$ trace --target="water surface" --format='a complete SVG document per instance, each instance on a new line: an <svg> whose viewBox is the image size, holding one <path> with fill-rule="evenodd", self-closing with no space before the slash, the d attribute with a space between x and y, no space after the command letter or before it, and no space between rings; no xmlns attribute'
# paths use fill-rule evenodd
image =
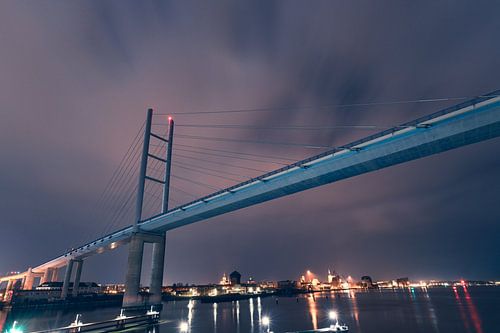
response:
<svg viewBox="0 0 500 333"><path fill-rule="evenodd" d="M162 323L154 329L143 329L137 332L177 332L181 321L188 321L191 333L255 333L264 331L260 321L265 315L271 319L271 330L277 333L321 328L329 326L328 313L333 310L339 314L340 321L348 325L352 333L398 332L405 333L429 332L444 333L493 333L500 332L500 287L426 288L371 291L353 291L342 293L324 293L294 297L270 297L215 304L206 304L195 301L185 301L165 302L162 314ZM13 324L16 319L26 331L49 329L67 325L75 318L76 310L40 310L26 311L0 312L0 328L4 325L2 332ZM120 308L103 308L97 309L80 310L84 323L114 318L119 314Z"/></svg>

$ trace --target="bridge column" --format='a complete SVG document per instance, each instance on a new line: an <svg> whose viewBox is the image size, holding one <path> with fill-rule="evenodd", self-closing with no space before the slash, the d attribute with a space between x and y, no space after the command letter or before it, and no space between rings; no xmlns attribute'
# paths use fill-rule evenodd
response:
<svg viewBox="0 0 500 333"><path fill-rule="evenodd" d="M66 267L66 269L65 276L61 293L61 299L66 299L68 294L69 286L71 278L72 270L74 261L72 258L68 263Z"/></svg>
<svg viewBox="0 0 500 333"><path fill-rule="evenodd" d="M166 232L159 234L159 241L153 243L151 274L149 302L150 305L161 305L162 299L162 289L164 268L166 237ZM162 213L167 213L169 205L169 193L170 185L171 165L174 128L174 120L169 116L169 132L166 149L165 169L165 173L163 190Z"/></svg>
<svg viewBox="0 0 500 333"><path fill-rule="evenodd" d="M123 307L142 307L148 305L154 305L161 304L161 297L163 278L165 247L165 232L155 233L141 232L139 224L142 219L142 215L145 183L146 179L152 180L147 175L147 167L149 155L149 144L151 135L159 138L158 136L151 133L151 129L153 110L148 108L144 136L143 146L137 191L136 212L136 219L133 228L133 234L130 240L127 272L125 284L125 292L123 300ZM144 247L144 242L153 243L151 279L148 298L144 300L139 294L142 263ZM164 184L164 188L162 210L163 213L167 212L168 208L169 188L173 133L173 120L169 117L169 140L159 139L168 142L165 161L166 168L164 181L156 180ZM156 156L157 159L162 159Z"/></svg>
<svg viewBox="0 0 500 333"><path fill-rule="evenodd" d="M153 244L152 257L152 267L150 287L150 292L149 301L150 305L156 305L161 304L162 298L162 293L163 275L164 269L165 247L165 233L162 237L162 241Z"/></svg>
<svg viewBox="0 0 500 333"><path fill-rule="evenodd" d="M74 297L78 296L79 287L82 269L83 264L83 260L77 260L75 261L77 265L76 270L74 282L73 286L72 295Z"/></svg>
<svg viewBox="0 0 500 333"><path fill-rule="evenodd" d="M53 270L52 268L48 268L44 271L43 275L40 280L40 285L46 282L50 282L52 276Z"/></svg>
<svg viewBox="0 0 500 333"><path fill-rule="evenodd" d="M56 268L52 268L52 272L50 276L50 282L56 282L58 281L59 269L60 268L54 267Z"/></svg>
<svg viewBox="0 0 500 333"><path fill-rule="evenodd" d="M34 275L32 271L32 268L30 267L27 272L26 274L22 288L24 290L31 290L33 287L34 279Z"/></svg>
<svg viewBox="0 0 500 333"><path fill-rule="evenodd" d="M3 298L4 301L6 301L10 290L12 289L15 282L15 280L8 280L7 284Z"/></svg>
<svg viewBox="0 0 500 333"><path fill-rule="evenodd" d="M128 264L125 285L125 291L123 299L123 307L135 307L144 305L139 293L143 254L144 248L144 241L140 234L134 234L131 238L129 245Z"/></svg>
<svg viewBox="0 0 500 333"><path fill-rule="evenodd" d="M52 276L50 277L50 281L53 282L57 282L58 279L59 281L59 272L60 268L59 267L55 267L52 272Z"/></svg>

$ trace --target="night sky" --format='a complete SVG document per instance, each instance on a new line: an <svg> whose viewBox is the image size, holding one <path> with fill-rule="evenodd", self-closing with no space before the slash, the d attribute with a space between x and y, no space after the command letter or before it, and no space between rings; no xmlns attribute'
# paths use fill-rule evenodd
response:
<svg viewBox="0 0 500 333"><path fill-rule="evenodd" d="M37 265L90 240L107 226L95 215L100 196L144 120L148 106L162 113L265 108L269 111L226 114L175 115L176 134L338 146L370 134L373 130L350 128L335 130L263 130L255 127L364 125L391 126L428 114L460 101L353 107L338 107L350 103L401 101L429 98L477 96L500 88L500 2L489 1L49 1L0 1L0 273ZM238 271L257 280L298 279L308 268L324 279L328 268L356 278L367 274L378 280L398 277L500 279L500 204L500 140L495 139L275 200L168 232L165 282L205 283L218 281L223 272ZM317 149L260 144L195 140L179 136L176 143L210 148L300 159L322 152ZM104 283L124 281L126 247L86 260L82 279ZM230 185L227 181L174 167L174 174L218 187ZM271 170L280 165L222 158L218 161ZM174 185L198 196L211 191L176 178ZM252 127L243 129L181 127L185 124L238 124ZM222 171L255 177L258 173L205 164ZM204 163L174 156L174 160L199 167ZM173 190L172 198L182 203L192 199ZM133 223L125 218L114 229Z"/></svg>

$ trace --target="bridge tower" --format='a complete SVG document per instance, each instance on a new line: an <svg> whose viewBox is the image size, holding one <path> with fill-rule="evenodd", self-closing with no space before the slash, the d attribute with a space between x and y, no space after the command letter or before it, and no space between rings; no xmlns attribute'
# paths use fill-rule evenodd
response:
<svg viewBox="0 0 500 333"><path fill-rule="evenodd" d="M166 232L154 233L141 231L140 227L142 216L145 182L151 181L163 184L162 213L166 213L168 210L172 151L174 127L174 120L170 117L168 118L169 124L168 139L151 132L153 110L148 108L144 136L144 141L138 183L138 187L136 207L136 216L133 228L133 234L130 240L129 247L128 262L125 283L125 292L123 300L123 308L141 308L151 306L161 306L161 300L165 254L166 236ZM150 287L148 296L140 293L140 284L142 264L144 248L145 243L153 243ZM165 164L165 172L164 179L158 179L147 175L147 168L149 157L158 160ZM166 143L166 147L165 158L151 154L149 150L151 136Z"/></svg>

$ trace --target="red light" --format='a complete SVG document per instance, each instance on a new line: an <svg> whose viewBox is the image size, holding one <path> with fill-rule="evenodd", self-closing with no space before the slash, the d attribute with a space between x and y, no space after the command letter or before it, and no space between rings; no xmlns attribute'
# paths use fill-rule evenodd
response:
<svg viewBox="0 0 500 333"><path fill-rule="evenodd" d="M171 122L173 118L170 116L169 115L168 119L169 124Z"/></svg>

